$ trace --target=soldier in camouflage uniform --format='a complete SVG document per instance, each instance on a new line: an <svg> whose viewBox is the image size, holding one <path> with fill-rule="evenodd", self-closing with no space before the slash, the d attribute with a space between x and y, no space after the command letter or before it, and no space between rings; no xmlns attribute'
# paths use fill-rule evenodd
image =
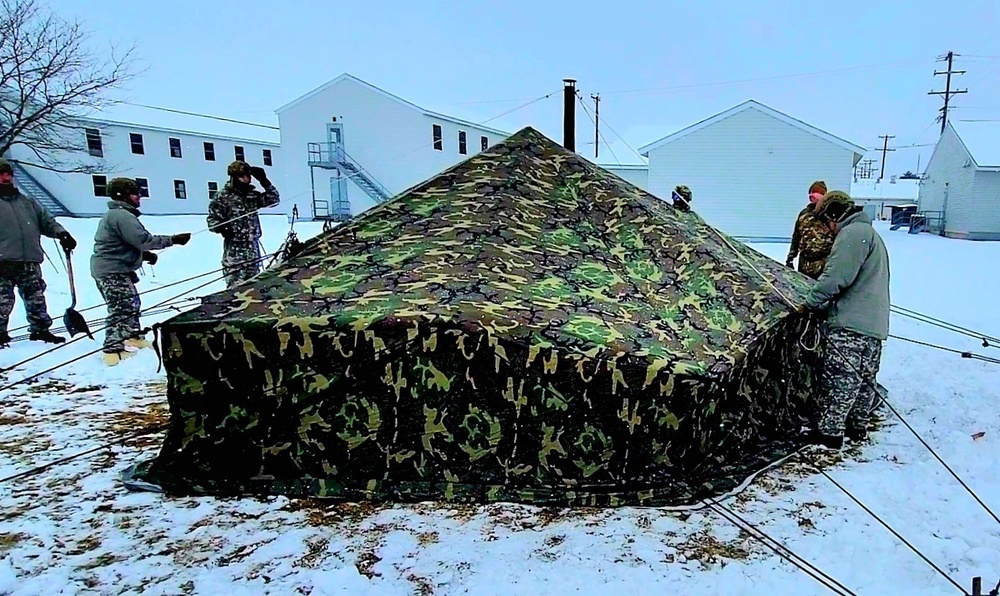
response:
<svg viewBox="0 0 1000 596"><path fill-rule="evenodd" d="M126 178L114 178L108 185L109 202L107 211L98 224L91 261L91 274L107 306L108 316L103 349L105 363L112 366L133 355L126 347L142 348L150 345L141 332L139 322L141 303L135 284L139 280L135 272L144 262L157 263L157 255L151 251L165 248L177 244L183 245L189 241L191 233L184 233L171 236L150 234L139 221L140 190L137 181Z"/></svg>
<svg viewBox="0 0 1000 596"><path fill-rule="evenodd" d="M685 185L677 185L672 193L673 206L681 211L688 212L690 211L690 204L692 200L692 191Z"/></svg>
<svg viewBox="0 0 1000 596"><path fill-rule="evenodd" d="M78 243L40 204L20 193L13 183L13 168L7 161L0 160L0 224L0 273L0 348L8 347L10 340L7 328L15 300L15 286L20 293L28 319L30 340L58 344L65 342L65 338L52 334L49 330L53 321L48 313L44 293L46 285L42 277L41 265L43 258L41 235L58 239L64 250L72 251Z"/></svg>
<svg viewBox="0 0 1000 596"><path fill-rule="evenodd" d="M798 215L793 233L791 245L786 261L787 267L792 267L795 257L799 256L798 271L814 279L818 279L821 275L834 242L833 235L827 225L815 216L816 205L828 190L824 181L816 181L809 188L809 204Z"/></svg>
<svg viewBox="0 0 1000 596"><path fill-rule="evenodd" d="M879 369L883 341L888 337L889 315L889 258L884 243L871 225L872 219L842 191L832 191L824 196L816 208L816 216L828 226L835 238L826 266L801 307L800 311L828 309L827 322L829 329L820 378L819 413L818 427L812 434L813 443L838 450L843 444L845 433L852 441L866 438L870 413L877 397L876 375Z"/></svg>
<svg viewBox="0 0 1000 596"><path fill-rule="evenodd" d="M210 203L207 220L209 228L224 238L224 248L222 262L228 290L257 275L261 269L261 257L259 243L262 233L257 212L261 209L278 205L280 200L278 191L268 179L263 168L250 166L242 161L233 161L228 168L229 181ZM251 183L251 177L257 180L263 188L263 192L256 190Z"/></svg>

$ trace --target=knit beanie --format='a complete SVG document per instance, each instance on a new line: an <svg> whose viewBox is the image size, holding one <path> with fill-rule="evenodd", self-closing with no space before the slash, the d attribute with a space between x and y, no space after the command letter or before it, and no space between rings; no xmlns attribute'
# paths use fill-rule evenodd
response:
<svg viewBox="0 0 1000 596"><path fill-rule="evenodd" d="M808 194L819 193L817 194L825 195L828 191L827 187L824 181L820 180L813 182L809 189Z"/></svg>

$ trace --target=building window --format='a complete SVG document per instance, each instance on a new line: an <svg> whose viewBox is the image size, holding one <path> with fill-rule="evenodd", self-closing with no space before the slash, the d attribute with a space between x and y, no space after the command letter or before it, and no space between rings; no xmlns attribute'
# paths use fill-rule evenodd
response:
<svg viewBox="0 0 1000 596"><path fill-rule="evenodd" d="M435 124L433 127L433 145L435 150L442 151L443 149L442 133L442 129L440 125Z"/></svg>
<svg viewBox="0 0 1000 596"><path fill-rule="evenodd" d="M95 197L107 197L107 177L103 175L93 175L92 178Z"/></svg>
<svg viewBox="0 0 1000 596"><path fill-rule="evenodd" d="M149 196L148 180L144 178L136 178L135 180L139 187L139 196L141 197L148 198Z"/></svg>
<svg viewBox="0 0 1000 596"><path fill-rule="evenodd" d="M176 138L169 138L170 153L171 157L178 158L182 158L182 152L180 139Z"/></svg>
<svg viewBox="0 0 1000 596"><path fill-rule="evenodd" d="M481 136L481 148L482 152L487 150L489 146L489 142L488 137L484 136Z"/></svg>
<svg viewBox="0 0 1000 596"><path fill-rule="evenodd" d="M184 180L174 180L174 186L175 198L180 199L186 199L186 186Z"/></svg>
<svg viewBox="0 0 1000 596"><path fill-rule="evenodd" d="M465 131L459 131L458 139L459 145L459 153L463 155L467 154L467 137Z"/></svg>
<svg viewBox="0 0 1000 596"><path fill-rule="evenodd" d="M272 157L272 153L270 149L263 149L262 153L263 155L263 162L265 166L273 166Z"/></svg>
<svg viewBox="0 0 1000 596"><path fill-rule="evenodd" d="M244 147L236 145L235 148L235 159L238 161L245 161L245 154Z"/></svg>
<svg viewBox="0 0 1000 596"><path fill-rule="evenodd" d="M101 135L100 131L97 129L86 128L85 130L88 149L89 154L96 157L103 157L103 149Z"/></svg>
<svg viewBox="0 0 1000 596"><path fill-rule="evenodd" d="M130 133L131 152L134 154L144 155L144 147L143 138L142 134L136 133Z"/></svg>
<svg viewBox="0 0 1000 596"><path fill-rule="evenodd" d="M206 161L215 161L215 157L214 144L211 142L204 142L204 153Z"/></svg>
<svg viewBox="0 0 1000 596"><path fill-rule="evenodd" d="M218 193L218 186L217 182L211 181L207 182L208 188L208 197L210 201L214 199Z"/></svg>

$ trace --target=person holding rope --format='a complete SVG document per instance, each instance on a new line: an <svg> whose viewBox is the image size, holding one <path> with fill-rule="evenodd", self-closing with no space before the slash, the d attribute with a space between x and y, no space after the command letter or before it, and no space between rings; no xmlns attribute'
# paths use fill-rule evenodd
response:
<svg viewBox="0 0 1000 596"><path fill-rule="evenodd" d="M137 271L145 261L154 265L159 257L151 251L188 243L191 233L171 235L151 235L139 221L140 187L134 179L116 178L109 182L107 189L109 197L108 210L98 223L90 265L92 276L107 306L108 316L103 347L103 360L109 366L114 366L135 353L127 350L126 346L140 349L151 345L141 334L139 320L141 301L135 286L138 281Z"/></svg>
<svg viewBox="0 0 1000 596"><path fill-rule="evenodd" d="M278 190L268 179L264 168L252 166L242 161L234 161L228 167L229 180L209 205L207 221L209 229L223 236L224 244L222 262L227 286L229 290L258 274L261 268L261 259L259 243L262 233L257 210L278 205L280 201ZM257 180L263 188L263 192L256 190L251 182L251 177Z"/></svg>
<svg viewBox="0 0 1000 596"><path fill-rule="evenodd" d="M803 274L813 279L818 279L822 273L834 241L834 236L827 225L816 217L816 205L827 192L827 187L824 181L815 181L808 190L809 204L799 213L794 227L790 250L786 259L786 266L792 269L794 260L798 255L798 271Z"/></svg>
<svg viewBox="0 0 1000 596"><path fill-rule="evenodd" d="M78 245L75 239L37 202L21 193L13 184L13 169L9 162L0 160L0 227L0 348L6 348L11 340L8 331L9 318L15 302L15 286L19 292L24 305L29 326L29 340L56 344L65 343L65 338L51 333L52 320L48 313L44 294L46 287L42 274L43 250L41 246L41 235L58 239L64 250L71 251Z"/></svg>
<svg viewBox="0 0 1000 596"><path fill-rule="evenodd" d="M824 270L800 307L799 312L826 310L828 331L821 367L818 401L819 410L817 428L810 432L810 442L833 449L841 449L845 435L853 441L863 440L867 435L870 414L876 399L876 376L880 366L882 343L888 338L890 301L889 288L890 273L888 253L882 239L872 227L872 219L844 192L835 190L825 194L815 209L815 216L826 225L835 238Z"/></svg>

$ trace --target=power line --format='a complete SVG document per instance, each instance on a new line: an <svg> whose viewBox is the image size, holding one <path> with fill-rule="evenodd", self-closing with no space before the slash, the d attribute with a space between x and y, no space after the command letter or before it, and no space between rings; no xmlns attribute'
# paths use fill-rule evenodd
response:
<svg viewBox="0 0 1000 596"><path fill-rule="evenodd" d="M118 103L167 112L193 116L238 124L251 126L273 130L280 130L279 127L275 126L252 122L239 120L201 113L193 112L158 106L122 101Z"/></svg>
<svg viewBox="0 0 1000 596"><path fill-rule="evenodd" d="M806 78L824 75L867 70L925 62L923 58L916 60L910 60L860 66L792 74L722 81L640 89L612 91L601 91L605 95L616 95L649 93L697 88L721 86L797 78Z"/></svg>

